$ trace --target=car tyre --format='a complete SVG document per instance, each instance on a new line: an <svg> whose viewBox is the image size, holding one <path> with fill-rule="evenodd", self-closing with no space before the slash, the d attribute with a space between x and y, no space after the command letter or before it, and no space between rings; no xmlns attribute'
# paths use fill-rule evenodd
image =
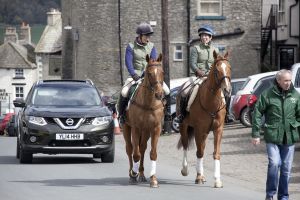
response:
<svg viewBox="0 0 300 200"><path fill-rule="evenodd" d="M112 149L112 150L101 154L101 161L104 163L112 163L114 162L115 150L115 143L113 140Z"/></svg>
<svg viewBox="0 0 300 200"><path fill-rule="evenodd" d="M23 152L25 151L23 149L20 145L20 154L19 152L20 159L20 163L32 163L33 156L32 153Z"/></svg>
<svg viewBox="0 0 300 200"><path fill-rule="evenodd" d="M249 111L248 107L247 107L243 109L241 113L240 120L243 125L247 127L251 127L252 125L251 121L250 120Z"/></svg>
<svg viewBox="0 0 300 200"><path fill-rule="evenodd" d="M17 139L16 152L16 158L19 159L20 157L20 144L19 139Z"/></svg>
<svg viewBox="0 0 300 200"><path fill-rule="evenodd" d="M172 117L172 122L171 127L174 132L179 133L179 125L177 117L174 115Z"/></svg>

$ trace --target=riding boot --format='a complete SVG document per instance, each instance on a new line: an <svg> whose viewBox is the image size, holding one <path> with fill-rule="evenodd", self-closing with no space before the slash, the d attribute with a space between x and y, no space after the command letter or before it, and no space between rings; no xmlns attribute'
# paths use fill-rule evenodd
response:
<svg viewBox="0 0 300 200"><path fill-rule="evenodd" d="M120 95L118 103L118 110L120 123L123 124L125 121L126 112L126 108L128 103L128 98L124 97L121 95Z"/></svg>
<svg viewBox="0 0 300 200"><path fill-rule="evenodd" d="M180 102L180 112L178 116L177 115L178 123L182 123L182 122L185 117L187 113L186 108L187 104L186 106L187 98L185 97L181 97Z"/></svg>
<svg viewBox="0 0 300 200"><path fill-rule="evenodd" d="M225 96L226 105L226 109L225 122L228 123L235 121L234 120L232 116L230 115L229 111L230 101L231 97L229 96Z"/></svg>

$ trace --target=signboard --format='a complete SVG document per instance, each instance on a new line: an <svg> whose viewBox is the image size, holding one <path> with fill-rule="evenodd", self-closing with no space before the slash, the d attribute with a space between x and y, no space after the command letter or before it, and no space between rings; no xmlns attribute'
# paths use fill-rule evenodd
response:
<svg viewBox="0 0 300 200"><path fill-rule="evenodd" d="M5 89L0 89L0 101L4 100L8 100L7 99L8 94Z"/></svg>

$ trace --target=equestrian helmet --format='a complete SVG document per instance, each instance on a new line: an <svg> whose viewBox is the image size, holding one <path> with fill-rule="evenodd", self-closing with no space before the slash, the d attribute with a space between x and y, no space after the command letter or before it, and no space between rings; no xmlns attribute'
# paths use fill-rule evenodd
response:
<svg viewBox="0 0 300 200"><path fill-rule="evenodd" d="M142 35L150 35L154 33L153 28L151 27L152 26L146 23L142 23L137 27L136 32L137 34Z"/></svg>
<svg viewBox="0 0 300 200"><path fill-rule="evenodd" d="M198 34L199 36L203 33L207 34L211 36L215 35L215 33L212 26L208 25L202 25L198 30Z"/></svg>

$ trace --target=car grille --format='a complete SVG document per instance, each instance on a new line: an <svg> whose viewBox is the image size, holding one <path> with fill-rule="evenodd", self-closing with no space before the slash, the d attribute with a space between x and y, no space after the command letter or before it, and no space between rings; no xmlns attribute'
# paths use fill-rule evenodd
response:
<svg viewBox="0 0 300 200"><path fill-rule="evenodd" d="M63 141L56 140L52 140L51 142L50 140L49 146L54 147L65 147L63 146L71 147L69 146L76 147L86 147L91 146L91 144L89 140L73 141L69 141L61 140Z"/></svg>
<svg viewBox="0 0 300 200"><path fill-rule="evenodd" d="M70 127L66 122L67 119L72 119L74 121L73 124L77 124L81 118L54 118L46 117L44 118L48 124L56 124L60 125L55 121L55 119L59 119L59 120L63 126L68 127ZM92 117L88 117L90 118L86 118L80 123L83 125L88 125L92 124L92 121L96 118Z"/></svg>

